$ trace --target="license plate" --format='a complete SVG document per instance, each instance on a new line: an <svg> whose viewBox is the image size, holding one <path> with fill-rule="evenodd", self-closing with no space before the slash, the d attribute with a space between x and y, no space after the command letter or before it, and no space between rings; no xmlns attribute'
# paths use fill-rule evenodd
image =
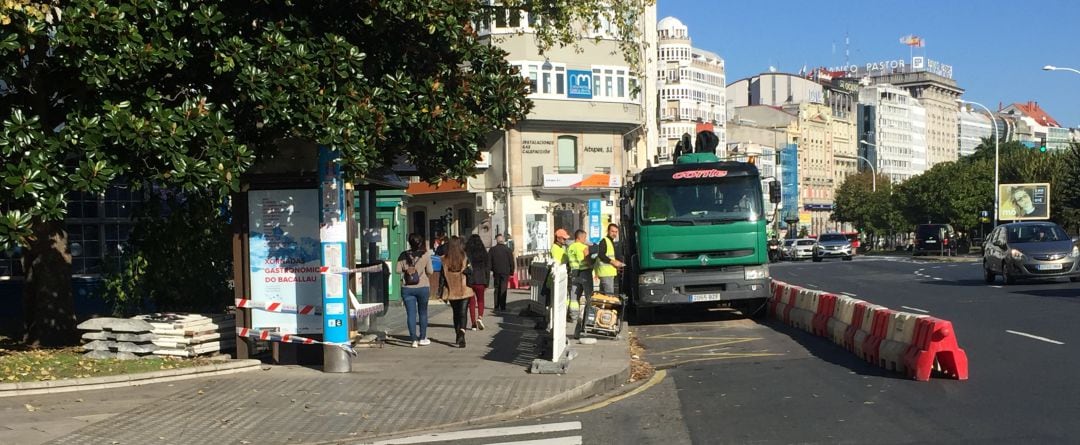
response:
<svg viewBox="0 0 1080 445"><path fill-rule="evenodd" d="M935 240L926 240L925 243L928 244L934 244L938 242Z"/></svg>
<svg viewBox="0 0 1080 445"><path fill-rule="evenodd" d="M1063 264L1040 264L1036 266L1038 270L1059 270L1063 268Z"/></svg>
<svg viewBox="0 0 1080 445"><path fill-rule="evenodd" d="M710 293L706 294L694 294L690 296L690 302L718 301L722 299L722 294L718 293Z"/></svg>

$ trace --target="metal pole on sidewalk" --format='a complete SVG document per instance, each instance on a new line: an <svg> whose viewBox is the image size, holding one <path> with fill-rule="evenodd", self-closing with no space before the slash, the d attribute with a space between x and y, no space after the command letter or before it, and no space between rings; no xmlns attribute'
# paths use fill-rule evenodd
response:
<svg viewBox="0 0 1080 445"><path fill-rule="evenodd" d="M348 237L344 183L339 165L336 161L340 154L320 146L319 155L320 200L319 212L321 257L323 266L342 268L351 268L346 264L347 256ZM346 297L348 292L347 275L330 273L322 275L323 324L323 371L329 373L347 373L351 371L351 360L347 352L341 345L348 343L348 301Z"/></svg>

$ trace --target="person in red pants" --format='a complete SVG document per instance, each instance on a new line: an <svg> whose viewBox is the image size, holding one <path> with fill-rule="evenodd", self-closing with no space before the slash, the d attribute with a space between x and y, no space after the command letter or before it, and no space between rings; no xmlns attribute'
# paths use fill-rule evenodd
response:
<svg viewBox="0 0 1080 445"><path fill-rule="evenodd" d="M491 258L479 235L473 234L467 240L465 250L472 272L467 274L467 284L474 291L475 295L469 302L469 312L472 323L472 330L484 329L483 319L485 306L485 292L490 283L491 267Z"/></svg>

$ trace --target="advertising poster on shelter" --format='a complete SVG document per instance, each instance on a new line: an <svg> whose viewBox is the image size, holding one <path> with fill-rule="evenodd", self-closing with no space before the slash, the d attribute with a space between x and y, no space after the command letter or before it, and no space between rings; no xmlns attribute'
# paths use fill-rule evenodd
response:
<svg viewBox="0 0 1080 445"><path fill-rule="evenodd" d="M278 302L289 305L322 305L322 287L320 269L321 253L319 235L319 191L315 189L299 190L262 190L248 192L249 216L249 247L251 300L258 302ZM321 333L321 317L253 310L251 326L255 328L276 330L289 334Z"/></svg>

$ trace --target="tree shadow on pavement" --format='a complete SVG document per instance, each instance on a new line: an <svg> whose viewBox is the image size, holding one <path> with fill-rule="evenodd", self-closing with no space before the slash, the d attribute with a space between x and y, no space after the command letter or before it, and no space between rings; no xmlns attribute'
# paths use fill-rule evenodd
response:
<svg viewBox="0 0 1080 445"><path fill-rule="evenodd" d="M784 324L776 320L769 320L763 324L775 330L788 336L797 343L805 348L811 355L827 362L850 370L858 375L888 378L903 380L909 380L903 374L886 370L871 364L861 359L853 353L823 337L819 337L793 327Z"/></svg>

